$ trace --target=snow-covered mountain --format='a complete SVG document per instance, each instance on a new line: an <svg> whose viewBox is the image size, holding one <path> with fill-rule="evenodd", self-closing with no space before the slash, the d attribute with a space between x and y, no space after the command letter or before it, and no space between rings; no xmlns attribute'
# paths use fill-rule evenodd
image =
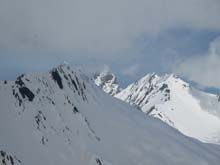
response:
<svg viewBox="0 0 220 165"><path fill-rule="evenodd" d="M195 89L185 82L173 74L167 75L161 77L155 74L149 74L132 84L115 96L116 97L127 102L131 104L137 105L142 111L150 115L160 119L185 134L185 135L193 137L205 142L216 143L220 143L220 104L218 96L206 93Z"/></svg>
<svg viewBox="0 0 220 165"><path fill-rule="evenodd" d="M103 89L103 91L113 96L120 92L121 90L121 89L117 81L117 79L115 75L107 68L105 68L105 69L101 71L94 74L94 80L95 84Z"/></svg>
<svg viewBox="0 0 220 165"><path fill-rule="evenodd" d="M74 164L81 165L132 165L136 164L143 165L149 164L154 165L169 165L173 164L184 165L206 164L214 165L218 165L220 161L220 146L212 144L206 144L183 135L180 132L157 119L149 116L145 116L142 112L127 104L104 93L101 89L96 86L88 76L76 68L66 65L62 65L46 73L43 73L19 76L15 81L0 81L0 165L70 165Z"/></svg>

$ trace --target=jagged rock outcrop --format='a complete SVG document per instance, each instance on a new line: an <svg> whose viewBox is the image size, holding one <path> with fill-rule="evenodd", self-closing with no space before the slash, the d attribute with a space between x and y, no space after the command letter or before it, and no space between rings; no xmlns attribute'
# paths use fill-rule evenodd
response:
<svg viewBox="0 0 220 165"><path fill-rule="evenodd" d="M113 96L115 95L121 91L121 89L117 81L117 79L115 75L108 69L106 69L102 71L98 73L96 73L94 75L94 80L95 84L103 89L103 91Z"/></svg>

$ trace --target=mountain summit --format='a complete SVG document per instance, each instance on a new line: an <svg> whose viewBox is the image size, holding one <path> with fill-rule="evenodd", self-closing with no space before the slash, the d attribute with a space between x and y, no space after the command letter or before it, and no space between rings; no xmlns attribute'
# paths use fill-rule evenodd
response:
<svg viewBox="0 0 220 165"><path fill-rule="evenodd" d="M158 118L173 127L177 129L186 135L193 137L205 142L216 143L220 143L220 103L216 95L206 93L198 90L192 87L187 83L173 74L168 74L164 76L159 76L155 74L148 74L142 78L134 83L133 83L116 95L115 97L120 99L133 105L137 105L142 111L151 116Z"/></svg>
<svg viewBox="0 0 220 165"><path fill-rule="evenodd" d="M218 165L220 161L220 147L217 145L206 144L185 136L176 130L161 121L146 115L142 112L131 106L106 94L96 86L86 74L78 69L67 65L62 65L44 73L25 75L21 75L14 81L0 81L0 133L0 165L70 165L74 164L81 165L132 165L136 164L143 165L149 164L154 165L168 165L173 164L184 165L207 164Z"/></svg>
<svg viewBox="0 0 220 165"><path fill-rule="evenodd" d="M101 71L94 74L94 80L95 84L103 89L103 91L113 96L120 92L121 90L121 89L117 81L117 79L115 75L107 68L105 68L105 69Z"/></svg>

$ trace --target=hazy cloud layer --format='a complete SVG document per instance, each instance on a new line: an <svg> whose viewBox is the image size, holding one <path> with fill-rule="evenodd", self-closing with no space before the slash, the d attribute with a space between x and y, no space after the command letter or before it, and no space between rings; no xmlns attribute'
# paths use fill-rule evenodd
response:
<svg viewBox="0 0 220 165"><path fill-rule="evenodd" d="M141 65L139 64L134 64L132 65L122 69L121 72L123 75L131 77L136 77L137 73L139 73L141 68Z"/></svg>
<svg viewBox="0 0 220 165"><path fill-rule="evenodd" d="M24 72L40 71L47 70L65 60L75 64L83 64L92 68L106 64L110 66L122 79L122 83L126 84L144 75L148 72L156 72L161 73L170 72L174 64L178 64L183 59L187 59L175 68L178 69L178 73L205 86L215 87L219 87L219 78L216 77L220 62L218 53L210 53L207 55L202 55L207 44L210 40L219 35L220 29L220 0L112 0L5 0L0 0L0 78L13 78L17 75ZM198 56L191 57L193 54L201 54Z"/></svg>
<svg viewBox="0 0 220 165"><path fill-rule="evenodd" d="M112 1L104 0L34 0L1 0L0 5L0 48L19 49L53 50L70 51L84 51L97 56L101 56L117 54L117 56L123 52L129 51L134 48L134 43L138 37L144 34L156 35L160 31L179 26L184 27L203 29L220 29L220 0L161 0L110 0Z"/></svg>
<svg viewBox="0 0 220 165"><path fill-rule="evenodd" d="M204 87L209 87L220 88L220 42L220 38L218 38L210 44L210 48L208 54L201 56L194 56L189 58L180 64L181 65L173 70L178 72L177 73L195 82Z"/></svg>

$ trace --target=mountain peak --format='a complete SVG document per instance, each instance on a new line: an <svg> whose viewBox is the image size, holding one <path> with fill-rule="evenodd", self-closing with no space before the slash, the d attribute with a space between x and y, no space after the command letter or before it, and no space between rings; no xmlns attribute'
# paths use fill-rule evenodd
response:
<svg viewBox="0 0 220 165"><path fill-rule="evenodd" d="M100 87L107 93L113 96L120 92L121 90L121 89L117 81L117 79L115 75L111 72L109 68L103 68L105 69L100 72L98 72L94 74L94 81L96 85Z"/></svg>
<svg viewBox="0 0 220 165"><path fill-rule="evenodd" d="M218 100L220 100L220 95L217 100L216 97L206 93L200 91L193 88L186 82L174 74L167 74L163 76L159 76L153 73L154 74L148 74L136 82L131 84L120 92L115 97L129 103L129 104L138 106L141 110L149 115L160 119L171 126L177 129L183 133L189 136L197 138L203 141L208 142L220 143L220 112L220 105ZM200 126L203 122L207 124L202 129ZM191 127L189 123L193 123Z"/></svg>
<svg viewBox="0 0 220 165"><path fill-rule="evenodd" d="M140 79L140 80L145 81L149 81L151 79L157 78L161 76L159 76L155 73L151 73L147 74Z"/></svg>

